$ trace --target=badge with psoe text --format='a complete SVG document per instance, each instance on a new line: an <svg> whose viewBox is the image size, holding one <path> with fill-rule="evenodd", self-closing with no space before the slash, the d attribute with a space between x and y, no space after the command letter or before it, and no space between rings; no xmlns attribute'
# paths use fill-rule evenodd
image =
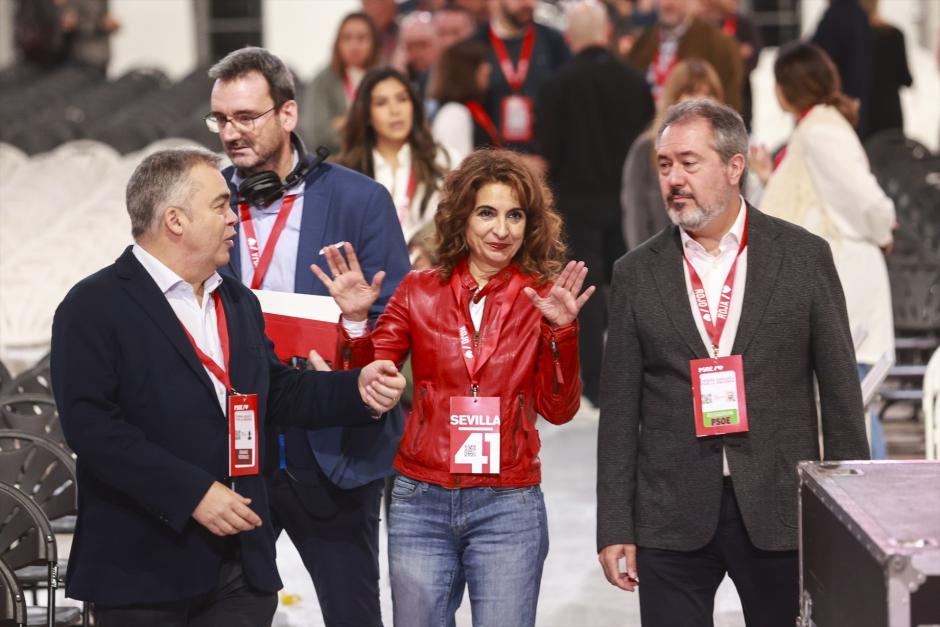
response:
<svg viewBox="0 0 940 627"><path fill-rule="evenodd" d="M230 394L227 398L229 430L229 476L235 477L259 474L259 454L257 394Z"/></svg>
<svg viewBox="0 0 940 627"><path fill-rule="evenodd" d="M510 95L503 98L502 103L502 135L504 140L515 142L529 142L532 138L532 129L533 111L532 102L529 97L518 95Z"/></svg>
<svg viewBox="0 0 940 627"><path fill-rule="evenodd" d="M450 434L450 472L465 474L498 474L500 470L500 397L470 397L451 397L450 402L449 428Z"/></svg>
<svg viewBox="0 0 940 627"><path fill-rule="evenodd" d="M690 364L695 421L696 437L702 437L748 431L743 365L741 354L724 357L692 360Z"/></svg>

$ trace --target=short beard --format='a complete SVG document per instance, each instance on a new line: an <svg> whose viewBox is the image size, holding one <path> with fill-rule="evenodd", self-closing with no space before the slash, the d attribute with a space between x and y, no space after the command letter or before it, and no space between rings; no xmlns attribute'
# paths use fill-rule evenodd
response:
<svg viewBox="0 0 940 627"><path fill-rule="evenodd" d="M503 9L503 15L505 20L515 29L521 29L529 25L532 21L532 14L529 14L527 19L521 19L515 14Z"/></svg>
<svg viewBox="0 0 940 627"><path fill-rule="evenodd" d="M697 207L693 210L688 208L681 211L674 209L667 205L667 215L673 224L680 227L689 232L697 232L712 222L718 217L723 214L727 206L727 198L722 198L716 203L709 205L702 205Z"/></svg>

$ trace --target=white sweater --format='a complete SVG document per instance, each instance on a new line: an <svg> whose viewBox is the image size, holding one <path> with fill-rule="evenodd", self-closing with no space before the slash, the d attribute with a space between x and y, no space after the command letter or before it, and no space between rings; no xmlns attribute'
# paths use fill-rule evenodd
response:
<svg viewBox="0 0 940 627"><path fill-rule="evenodd" d="M790 138L785 157L769 181L759 207L767 214L789 220L824 238L829 242L845 294L849 319L856 345L857 360L861 363L876 363L884 353L894 353L894 333L890 286L884 257L880 248L891 241L895 215L893 201L885 195L871 172L867 157L852 127L834 107L818 104L798 124Z"/></svg>

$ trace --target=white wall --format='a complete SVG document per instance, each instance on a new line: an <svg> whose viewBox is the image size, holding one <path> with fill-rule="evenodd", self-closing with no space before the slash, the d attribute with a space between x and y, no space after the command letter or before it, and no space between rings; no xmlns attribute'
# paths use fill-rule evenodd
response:
<svg viewBox="0 0 940 627"><path fill-rule="evenodd" d="M13 0L0 0L0 68L10 65L14 60L13 32L12 27L15 6Z"/></svg>
<svg viewBox="0 0 940 627"><path fill-rule="evenodd" d="M191 0L110 0L110 11L121 24L121 28L112 38L112 60L109 69L109 76L118 76L133 68L143 66L158 67L172 79L182 78L196 66L197 56L194 7Z"/></svg>
<svg viewBox="0 0 940 627"><path fill-rule="evenodd" d="M280 57L297 73L301 80L308 81L318 70L329 62L336 30L340 21L345 14L359 10L361 6L360 0L264 0L262 7L264 31L262 37L265 46Z"/></svg>

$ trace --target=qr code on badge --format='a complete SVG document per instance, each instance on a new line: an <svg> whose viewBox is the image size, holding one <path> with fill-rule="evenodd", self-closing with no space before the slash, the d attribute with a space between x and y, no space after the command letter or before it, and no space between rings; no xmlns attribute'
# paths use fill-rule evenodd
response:
<svg viewBox="0 0 940 627"><path fill-rule="evenodd" d="M466 444L464 448L465 454L468 457L476 457L478 453L477 452L477 444Z"/></svg>

